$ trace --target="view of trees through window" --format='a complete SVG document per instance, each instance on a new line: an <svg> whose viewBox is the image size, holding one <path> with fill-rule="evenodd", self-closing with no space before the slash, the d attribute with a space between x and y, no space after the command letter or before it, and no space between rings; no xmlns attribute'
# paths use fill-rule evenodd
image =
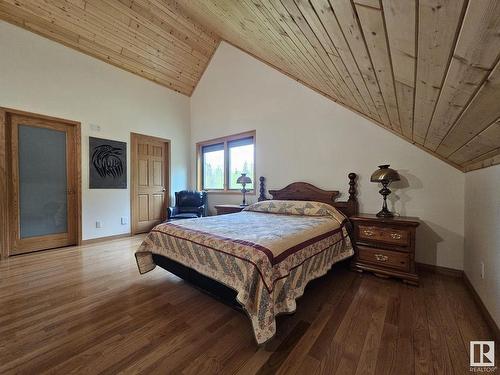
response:
<svg viewBox="0 0 500 375"><path fill-rule="evenodd" d="M224 189L224 149L220 150L204 151L203 156L203 189Z"/></svg>
<svg viewBox="0 0 500 375"><path fill-rule="evenodd" d="M242 173L246 173L248 177L252 178L252 183L246 185L246 189L249 190L253 189L253 185L254 155L254 147L253 143L246 145L238 146L234 146L229 148L229 189L241 189L241 184L237 184L237 180L241 175Z"/></svg>
<svg viewBox="0 0 500 375"><path fill-rule="evenodd" d="M253 180L254 178L254 137L246 137L246 138L229 141L227 143L227 155L225 155L225 144L223 143L208 145L202 147L202 188L209 190L224 190L224 177L226 168L228 172L228 189L233 190L239 190L242 186L236 182L243 172ZM254 188L254 183L246 184L246 189L250 190Z"/></svg>

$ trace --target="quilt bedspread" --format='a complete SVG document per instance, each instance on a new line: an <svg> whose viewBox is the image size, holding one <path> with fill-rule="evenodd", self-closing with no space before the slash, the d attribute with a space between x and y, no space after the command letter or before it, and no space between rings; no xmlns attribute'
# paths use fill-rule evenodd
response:
<svg viewBox="0 0 500 375"><path fill-rule="evenodd" d="M135 254L140 273L148 272L156 267L152 259L152 253L164 256L191 268L235 290L238 302L242 305L250 317L256 341L260 344L271 338L276 332L275 316L295 311L297 298L301 296L308 282L325 274L335 263L352 255L353 249L345 227L345 217L332 207L323 203L295 201L265 201L249 206L242 213L184 220L157 225L147 236Z"/></svg>

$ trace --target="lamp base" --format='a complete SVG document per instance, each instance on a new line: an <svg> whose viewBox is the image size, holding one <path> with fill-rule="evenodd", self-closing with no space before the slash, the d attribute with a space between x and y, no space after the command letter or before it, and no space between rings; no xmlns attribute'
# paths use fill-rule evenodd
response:
<svg viewBox="0 0 500 375"><path fill-rule="evenodd" d="M375 215L378 217L390 218L394 217L394 214L385 208L384 208Z"/></svg>
<svg viewBox="0 0 500 375"><path fill-rule="evenodd" d="M379 192L383 197L383 202L382 209L375 215L378 217L390 218L394 217L394 214L388 210L387 205L387 197L391 192L391 190L387 187L389 183L390 182L385 180L381 182L383 186L383 187Z"/></svg>

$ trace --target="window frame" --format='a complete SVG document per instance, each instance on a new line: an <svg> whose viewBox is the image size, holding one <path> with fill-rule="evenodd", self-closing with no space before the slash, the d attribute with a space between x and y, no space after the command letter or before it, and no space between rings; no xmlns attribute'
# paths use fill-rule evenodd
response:
<svg viewBox="0 0 500 375"><path fill-rule="evenodd" d="M228 144L233 141L248 138L253 138L254 152L253 168L252 175L249 176L252 180L254 188L248 191L247 194L251 195L255 195L256 188L255 190L256 183L255 179L256 171L255 173L256 165L256 130L245 132L223 137L213 139L196 143L197 163L197 189L207 191L208 193L231 194L241 194L241 189L229 189L229 167L230 163L229 156L229 148ZM223 189L203 189L203 147L221 143L224 145L224 178Z"/></svg>

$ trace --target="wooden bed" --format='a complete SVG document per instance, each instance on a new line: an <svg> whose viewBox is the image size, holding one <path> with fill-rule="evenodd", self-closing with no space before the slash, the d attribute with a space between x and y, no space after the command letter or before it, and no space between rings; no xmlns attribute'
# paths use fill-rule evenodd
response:
<svg viewBox="0 0 500 375"><path fill-rule="evenodd" d="M356 183L357 174L349 172L348 177L349 181L348 198L346 201L336 201L340 194L338 190L324 190L308 183L302 182L294 182L279 190L268 190L273 199L284 200L315 201L329 204L339 210L348 217L355 216L358 212L358 205ZM229 287L218 282L178 262L158 254L153 254L153 260L156 265L178 276L204 292L237 309L242 310L241 306L236 299L237 292ZM265 178L261 176L259 179L260 184L258 201L268 200L266 193L265 182Z"/></svg>
<svg viewBox="0 0 500 375"><path fill-rule="evenodd" d="M157 265L178 276L234 307L242 307L250 319L257 344L262 344L276 335L276 317L281 314L292 313L296 310L296 300L302 296L308 283L326 274L334 265L354 255L354 250L350 236L350 217L358 213L356 194L356 174L349 173L348 200L338 202L339 190L324 190L304 182L293 183L282 189L268 191L273 199L267 199L264 178L260 177L260 189L259 202L247 207L241 212L229 215L215 216L160 224L151 230L135 254L140 274L152 271Z"/></svg>

